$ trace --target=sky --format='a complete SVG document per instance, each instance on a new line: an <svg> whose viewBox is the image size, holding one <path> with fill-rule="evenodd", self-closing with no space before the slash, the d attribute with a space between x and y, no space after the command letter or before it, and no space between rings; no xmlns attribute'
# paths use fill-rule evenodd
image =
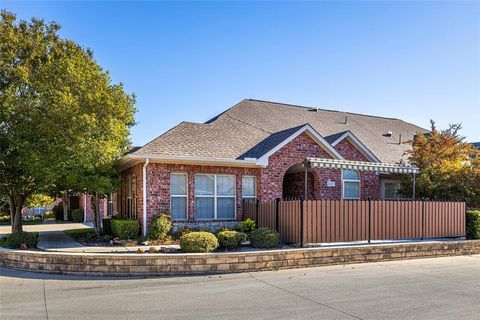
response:
<svg viewBox="0 0 480 320"><path fill-rule="evenodd" d="M127 92L136 94L138 111L131 138L134 145L142 145L183 121L204 122L245 98L274 101L397 118L428 128L430 119L435 120L438 128L445 128L450 123L463 123L462 132L469 142L480 141L480 2L386 2L168 2L0 2L0 8L15 12L20 19L41 18L61 24L60 35L93 50L95 59L110 74L114 83L122 82Z"/></svg>

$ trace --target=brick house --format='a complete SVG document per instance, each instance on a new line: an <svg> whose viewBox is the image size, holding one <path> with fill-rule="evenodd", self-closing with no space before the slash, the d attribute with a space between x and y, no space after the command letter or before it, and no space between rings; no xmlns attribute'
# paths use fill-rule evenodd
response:
<svg viewBox="0 0 480 320"><path fill-rule="evenodd" d="M406 161L405 152L410 146L405 143L419 133L426 133L425 129L398 119L379 117L256 100L246 99L205 123L183 122L141 147L133 149L119 161L122 182L122 186L114 196L113 213L121 216L140 220L144 234L150 219L155 213L166 212L171 214L176 226L196 224L217 227L229 226L242 219L242 201L258 200L270 200L279 198L336 199L363 199L394 198L400 181L399 175L390 172L403 172L399 166ZM375 166L393 166L401 171L373 171L356 170L370 165ZM324 162L321 166L309 167L305 164L308 159L318 159Z"/></svg>

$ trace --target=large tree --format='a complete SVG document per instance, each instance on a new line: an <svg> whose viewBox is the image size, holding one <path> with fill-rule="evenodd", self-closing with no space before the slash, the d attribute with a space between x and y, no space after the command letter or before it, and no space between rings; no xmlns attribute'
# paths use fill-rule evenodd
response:
<svg viewBox="0 0 480 320"><path fill-rule="evenodd" d="M412 149L408 152L409 162L419 168L420 172L417 178L416 193L417 197L430 199L459 200L465 200L468 206L480 206L480 154L479 150L464 141L464 137L460 136L461 124L453 124L444 130L438 130L435 125L434 121L431 121L431 131L426 134L419 134L412 142ZM407 194L411 194L412 182L410 178L402 184L402 193Z"/></svg>
<svg viewBox="0 0 480 320"><path fill-rule="evenodd" d="M0 192L8 196L12 218L12 233L22 231L21 220L21 210L28 196L34 193L49 193L60 188L82 189L82 174L111 162L124 152L128 144L129 127L134 124L134 97L126 94L121 84L112 84L108 73L97 64L91 51L83 48L72 41L61 38L58 34L59 26L52 22L47 24L42 20L18 21L14 14L2 10L0 24Z"/></svg>

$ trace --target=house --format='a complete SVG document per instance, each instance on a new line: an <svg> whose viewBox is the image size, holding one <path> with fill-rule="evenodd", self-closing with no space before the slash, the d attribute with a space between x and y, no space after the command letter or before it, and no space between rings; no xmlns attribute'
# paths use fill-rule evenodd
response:
<svg viewBox="0 0 480 320"><path fill-rule="evenodd" d="M406 152L411 146L405 142L413 139L417 133L426 133L425 129L398 119L373 116L250 99L242 101L205 123L183 122L141 147L133 149L119 160L122 184L115 196L114 212L124 217L138 219L146 233L148 222L155 213L169 212L177 226L194 224L212 227L228 226L242 219L242 201L271 200L278 198L335 199L363 199L396 198L402 172L416 173L406 163Z"/></svg>

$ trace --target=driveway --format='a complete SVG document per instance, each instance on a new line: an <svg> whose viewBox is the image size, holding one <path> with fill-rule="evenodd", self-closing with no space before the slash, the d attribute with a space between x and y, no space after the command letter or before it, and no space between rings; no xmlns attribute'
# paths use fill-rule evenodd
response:
<svg viewBox="0 0 480 320"><path fill-rule="evenodd" d="M75 229L90 228L94 225L88 221L86 224L80 223L48 223L33 225L24 225L22 230L29 232L40 232L61 231ZM9 225L7 226L0 226L0 236L11 233L11 226Z"/></svg>
<svg viewBox="0 0 480 320"><path fill-rule="evenodd" d="M11 319L84 319L293 319L478 319L480 312L480 255L399 261L254 273L190 277L175 277L142 279L136 278L121 279L56 276L6 270L0 270L0 307L2 318Z"/></svg>

